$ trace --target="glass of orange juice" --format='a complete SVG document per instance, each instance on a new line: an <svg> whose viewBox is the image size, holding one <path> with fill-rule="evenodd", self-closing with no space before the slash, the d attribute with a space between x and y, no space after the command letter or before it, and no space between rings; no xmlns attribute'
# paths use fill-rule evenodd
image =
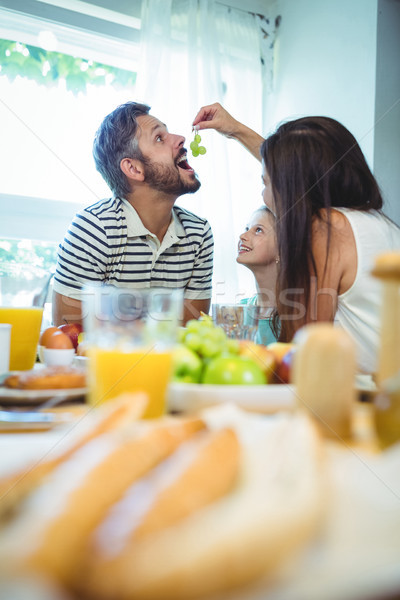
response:
<svg viewBox="0 0 400 600"><path fill-rule="evenodd" d="M11 324L10 365L10 370L28 370L33 368L36 358L44 305L46 298L42 293L51 275L41 269L32 269L28 271L26 265L9 263L0 267L0 323L6 323Z"/></svg>
<svg viewBox="0 0 400 600"><path fill-rule="evenodd" d="M116 288L112 286L102 286L94 288L86 288L84 292L84 326L88 349L88 368L89 404L96 405L111 400L123 392L145 391L149 400L144 418L157 418L165 413L167 387L170 379L172 363L172 352L181 318L183 306L183 290L159 288L137 289Z"/></svg>

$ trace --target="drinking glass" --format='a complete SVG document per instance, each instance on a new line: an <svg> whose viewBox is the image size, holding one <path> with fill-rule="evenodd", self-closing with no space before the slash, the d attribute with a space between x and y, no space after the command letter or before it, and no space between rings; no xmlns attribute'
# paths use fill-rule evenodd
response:
<svg viewBox="0 0 400 600"><path fill-rule="evenodd" d="M254 341L257 332L260 310L258 306L250 304L214 304L212 307L212 316L215 323L223 328L229 338Z"/></svg>
<svg viewBox="0 0 400 600"><path fill-rule="evenodd" d="M172 370L172 351L175 344L183 310L183 290L158 288L138 289L116 288L112 286L102 286L95 288L85 288L83 303L85 333L88 345L88 358L89 404L96 405L108 401L124 392L144 391L148 397L148 403L144 418L158 417L164 414L166 405L166 393Z"/></svg>
<svg viewBox="0 0 400 600"><path fill-rule="evenodd" d="M40 269L32 269L28 272L26 265L10 264L0 266L0 323L11 323L10 370L28 370L33 368L36 358L44 305L46 298L46 292L51 274Z"/></svg>

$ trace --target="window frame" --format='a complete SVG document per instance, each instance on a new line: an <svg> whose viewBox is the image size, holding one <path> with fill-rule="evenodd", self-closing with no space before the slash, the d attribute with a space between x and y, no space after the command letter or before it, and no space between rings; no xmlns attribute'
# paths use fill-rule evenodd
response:
<svg viewBox="0 0 400 600"><path fill-rule="evenodd" d="M74 215L83 208L82 203L77 203L40 198L6 194L0 193L0 238L25 239L59 243L64 237L67 229Z"/></svg>

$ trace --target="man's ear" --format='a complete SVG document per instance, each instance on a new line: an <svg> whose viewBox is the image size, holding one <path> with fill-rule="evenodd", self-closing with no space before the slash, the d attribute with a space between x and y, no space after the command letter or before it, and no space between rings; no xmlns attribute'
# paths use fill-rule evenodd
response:
<svg viewBox="0 0 400 600"><path fill-rule="evenodd" d="M143 164L139 161L135 159L127 158L123 158L120 163L120 168L127 178L137 181L144 181L144 171Z"/></svg>

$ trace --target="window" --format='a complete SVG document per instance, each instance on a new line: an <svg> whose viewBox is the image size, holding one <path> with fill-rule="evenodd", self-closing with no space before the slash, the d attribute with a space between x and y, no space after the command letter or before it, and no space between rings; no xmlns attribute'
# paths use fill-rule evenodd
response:
<svg viewBox="0 0 400 600"><path fill-rule="evenodd" d="M92 32L104 22L92 15L86 15L86 21L80 17L90 30L82 31L67 25L68 21L73 21L74 12L33 0L25 3L35 16L0 8L0 116L2 124L2 143L0 147L0 160L3 167L0 194L0 237L10 237L54 241L60 241L71 218L78 209L111 194L95 168L91 152L92 139L102 118L119 104L133 97L136 74L135 69L138 42L125 40L120 30L118 39ZM62 25L39 18L46 8L63 21ZM128 27L111 21L110 26L123 31Z"/></svg>
<svg viewBox="0 0 400 600"><path fill-rule="evenodd" d="M102 117L130 94L134 88L135 73L63 53L48 51L40 47L24 44L18 41L0 40L0 90L2 101L2 143L0 147L0 162L7 167L2 178L2 194L30 196L68 201L82 197L90 201L107 192L96 174L91 156L91 141Z"/></svg>
<svg viewBox="0 0 400 600"><path fill-rule="evenodd" d="M190 137L192 118L201 105L219 101L234 115L256 130L261 130L264 57L261 62L260 39L265 33L258 25L258 17L235 0L236 9L226 5L231 2L200 3L195 0L164 2L149 1L141 23L141 0L114 0L111 10L108 0L2 0L0 11L0 46L4 67L0 72L0 118L5 125L0 150L0 160L5 174L0 187L0 239L11 237L59 243L76 211L111 194L95 167L92 154L92 140L101 120L119 104L131 99L142 100L151 106L153 114L165 119L171 131ZM216 297L230 302L253 293L254 279L249 271L236 265L237 241L252 211L261 204L260 165L235 142L228 142L214 132L207 132L203 141L207 148L207 160L195 159L193 165L203 185L197 195L179 199L179 205L209 220L213 229L216 248L213 287ZM122 88L114 83L125 81ZM268 49L273 48L269 36Z"/></svg>
<svg viewBox="0 0 400 600"><path fill-rule="evenodd" d="M74 29L74 12L34 1L23 3L32 15L0 8L0 117L2 124L2 142L0 149L2 172L0 195L0 264L19 263L51 271L55 269L57 248L74 213L82 207L109 195L109 190L95 168L91 153L91 146L94 134L102 118L120 103L132 98L136 79L135 64L135 42L125 40L121 32L129 20L114 14L109 24L119 37L103 36L98 30L102 24L96 16L96 6L86 18L87 31ZM50 324L50 307L46 304L45 323ZM22 2L10 2L10 8L19 9ZM130 25L138 25L138 20L131 17ZM41 19L44 13L55 21ZM121 26L116 20L126 23Z"/></svg>
<svg viewBox="0 0 400 600"><path fill-rule="evenodd" d="M43 272L51 273L55 271L57 244L50 242L35 242L31 240L0 239L0 276L4 273L3 269L5 266L13 268L13 265L17 265L24 270L29 264L29 272L36 271L43 274ZM52 320L51 311L51 289L50 289L44 308L42 327L43 330L50 325Z"/></svg>

